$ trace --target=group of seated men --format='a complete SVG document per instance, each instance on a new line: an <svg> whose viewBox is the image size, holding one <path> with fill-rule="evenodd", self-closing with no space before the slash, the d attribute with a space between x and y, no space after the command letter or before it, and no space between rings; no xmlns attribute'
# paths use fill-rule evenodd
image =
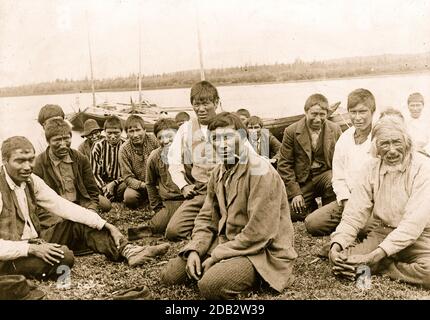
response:
<svg viewBox="0 0 430 320"><path fill-rule="evenodd" d="M126 259L131 266L139 265L167 252L169 243L152 246L136 246L127 241L161 233L170 241L187 240L177 257L169 261L159 278L165 286L196 281L201 295L208 299L230 299L266 284L280 293L292 283L295 258L293 221L303 221L309 233L316 236L331 235L331 241L324 247L335 275L355 280L358 265L368 265L374 273L385 273L392 278L430 288L430 196L430 162L425 146L408 133L410 126L399 111L392 108L383 112L374 124L375 99L371 91L361 88L349 93L347 107L352 125L343 134L339 125L330 121L328 99L320 94L313 94L305 102L303 118L285 129L282 144L264 128L262 120L241 108L235 113L217 112L220 102L218 91L210 82L200 81L191 88L190 101L196 117L181 113L175 119L163 118L156 122L151 133L147 133L144 120L139 115L130 115L124 124L127 140L123 136L123 122L115 116L108 117L101 129L94 120L86 120L83 135L85 140L76 151L71 148L72 130L59 106L47 105L40 110L39 121L43 127L47 147L36 156L35 146L25 137L15 136L3 141L1 149L3 165L0 176L0 274L19 274L42 278L55 276L56 268L62 264L73 266L73 254L88 250L103 254L113 262ZM108 211L115 200L135 209L147 203L154 214L147 224L128 230L128 240L117 228L100 217L97 213ZM424 105L422 94L414 93L408 99L412 117L418 120Z"/></svg>

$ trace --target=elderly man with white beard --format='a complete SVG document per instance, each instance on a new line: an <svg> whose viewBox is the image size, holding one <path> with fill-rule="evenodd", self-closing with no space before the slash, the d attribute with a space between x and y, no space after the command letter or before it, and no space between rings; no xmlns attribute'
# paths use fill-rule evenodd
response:
<svg viewBox="0 0 430 320"><path fill-rule="evenodd" d="M356 270L359 265L367 265L373 273L382 273L401 281L430 288L430 160L412 149L411 137L407 132L403 122L397 117L386 116L378 120L372 131L372 138L376 148L377 158L371 159L365 167L355 188L344 210L341 221L336 230L331 236L330 260L333 265L334 274L355 280ZM372 230L364 241L360 243L355 242L358 233L365 225L371 215L379 221L379 225Z"/></svg>

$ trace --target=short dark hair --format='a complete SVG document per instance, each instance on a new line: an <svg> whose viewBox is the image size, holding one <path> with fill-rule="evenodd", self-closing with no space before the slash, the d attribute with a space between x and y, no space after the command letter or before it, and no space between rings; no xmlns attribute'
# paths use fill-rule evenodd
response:
<svg viewBox="0 0 430 320"><path fill-rule="evenodd" d="M245 126L237 115L233 113L227 112L222 112L218 114L212 119L211 120L208 125L208 129L209 131L213 131L217 129L217 128L229 126L231 125L234 126L235 130L240 130L244 132L246 135L247 131L247 130Z"/></svg>
<svg viewBox="0 0 430 320"><path fill-rule="evenodd" d="M218 91L214 85L207 81L200 81L192 86L190 94L190 101L192 105L195 100L207 100L214 103L218 103L220 98L219 97Z"/></svg>
<svg viewBox="0 0 430 320"><path fill-rule="evenodd" d="M130 115L126 120L124 125L126 133L130 127L136 124L140 124L143 130L144 128L145 130L145 123L143 118L137 115Z"/></svg>
<svg viewBox="0 0 430 320"><path fill-rule="evenodd" d="M34 153L35 151L34 147L32 144L26 137L20 136L13 136L3 141L1 148L1 152L3 161L8 161L13 151L20 149L32 149Z"/></svg>
<svg viewBox="0 0 430 320"><path fill-rule="evenodd" d="M54 136L59 135L72 135L72 131L70 126L67 122L62 119L56 118L51 118L46 121L44 128L46 140L47 140L49 144L49 140Z"/></svg>
<svg viewBox="0 0 430 320"><path fill-rule="evenodd" d="M239 109L235 112L239 115L242 115L248 118L252 117L251 116L250 112L246 109L245 108L241 108L242 109Z"/></svg>
<svg viewBox="0 0 430 320"><path fill-rule="evenodd" d="M261 118L257 116L252 116L248 119L247 124L248 125L252 125L257 124L261 126L262 129L264 127L263 122Z"/></svg>
<svg viewBox="0 0 430 320"><path fill-rule="evenodd" d="M120 118L114 115L111 115L105 120L104 125L104 130L108 129L109 128L117 128L121 130L121 131L123 130L122 123Z"/></svg>
<svg viewBox="0 0 430 320"><path fill-rule="evenodd" d="M304 108L305 112L307 112L311 107L315 105L319 105L320 107L328 112L329 109L328 102L327 98L323 95L318 93L317 94L313 94L307 98Z"/></svg>
<svg viewBox="0 0 430 320"><path fill-rule="evenodd" d="M416 102L420 102L424 104L424 98L421 93L417 92L410 94L407 101L407 102L409 106L409 103L413 101Z"/></svg>
<svg viewBox="0 0 430 320"><path fill-rule="evenodd" d="M175 120L169 118L165 118L158 120L154 125L153 132L156 137L158 133L163 130L170 129L178 130L179 127L178 126Z"/></svg>
<svg viewBox="0 0 430 320"><path fill-rule="evenodd" d="M59 105L51 104L47 104L41 108L38 115L38 120L39 124L43 126L46 121L51 118L56 117L62 117L64 120L65 115L63 110L62 109Z"/></svg>
<svg viewBox="0 0 430 320"><path fill-rule="evenodd" d="M347 108L348 112L351 108L353 108L359 104L363 104L363 105L367 106L372 113L375 112L376 108L376 104L374 95L368 90L363 88L360 88L353 91L348 95Z"/></svg>
<svg viewBox="0 0 430 320"><path fill-rule="evenodd" d="M175 117L175 121L188 121L190 119L190 115L186 112L182 111L182 112L177 113Z"/></svg>

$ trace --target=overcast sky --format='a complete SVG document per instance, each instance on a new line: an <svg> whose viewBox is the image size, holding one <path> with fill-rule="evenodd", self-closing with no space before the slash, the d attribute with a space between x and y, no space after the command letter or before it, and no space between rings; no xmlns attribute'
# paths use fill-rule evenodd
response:
<svg viewBox="0 0 430 320"><path fill-rule="evenodd" d="M95 78L114 77L138 72L139 23L141 25L142 53L142 71L145 75L198 68L197 31L196 15L198 11L205 67L209 68L261 63L291 62L298 58L308 61L342 57L370 55L388 53L417 53L430 51L430 0L199 0L0 0L0 87L53 80L57 78L79 79L89 75L89 64L87 34L89 28L93 55Z"/></svg>

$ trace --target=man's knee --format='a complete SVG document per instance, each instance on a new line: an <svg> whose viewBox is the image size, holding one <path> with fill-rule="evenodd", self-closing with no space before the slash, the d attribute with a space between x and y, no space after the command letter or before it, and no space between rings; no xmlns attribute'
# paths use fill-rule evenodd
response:
<svg viewBox="0 0 430 320"><path fill-rule="evenodd" d="M187 277L185 268L187 262L180 257L175 257L177 258L170 259L163 270L162 269L160 280L162 284L166 285L170 285L181 284L187 281Z"/></svg>
<svg viewBox="0 0 430 320"><path fill-rule="evenodd" d="M110 200L107 198L101 195L99 195L99 206L101 211L104 212L108 212L112 209L112 205Z"/></svg>
<svg viewBox="0 0 430 320"><path fill-rule="evenodd" d="M61 246L60 248L64 253L64 258L60 261L60 265L65 265L71 268L73 267L75 258L72 250L71 250L66 246Z"/></svg>
<svg viewBox="0 0 430 320"><path fill-rule="evenodd" d="M169 222L166 228L165 235L166 239L170 240L171 241L177 241L181 239L181 234L179 226L177 224Z"/></svg>
<svg viewBox="0 0 430 320"><path fill-rule="evenodd" d="M304 221L304 222L307 232L313 236L319 236L323 235L321 231L321 225L320 221L314 212L306 217Z"/></svg>
<svg viewBox="0 0 430 320"><path fill-rule="evenodd" d="M132 208L137 208L140 204L140 194L138 191L128 187L125 191L124 194L124 202L127 207Z"/></svg>
<svg viewBox="0 0 430 320"><path fill-rule="evenodd" d="M231 293L229 294L229 281L215 275L211 273L212 274L207 274L202 277L198 282L198 286L200 293L202 297L208 300L218 300L222 299L223 300L231 298Z"/></svg>

